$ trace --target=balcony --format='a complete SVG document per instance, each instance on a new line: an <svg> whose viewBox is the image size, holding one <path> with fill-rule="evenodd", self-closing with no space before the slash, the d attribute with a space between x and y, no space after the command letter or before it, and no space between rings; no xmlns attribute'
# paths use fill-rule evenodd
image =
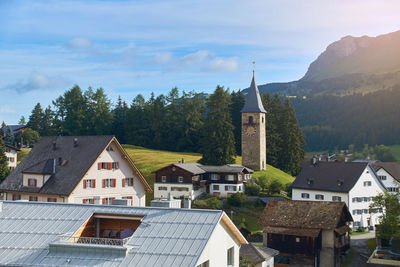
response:
<svg viewBox="0 0 400 267"><path fill-rule="evenodd" d="M109 246L122 246L126 245L130 238L131 237L129 237L122 239L105 238L91 237L85 237L65 236L61 236L59 241L66 242L76 243L85 244L106 245Z"/></svg>

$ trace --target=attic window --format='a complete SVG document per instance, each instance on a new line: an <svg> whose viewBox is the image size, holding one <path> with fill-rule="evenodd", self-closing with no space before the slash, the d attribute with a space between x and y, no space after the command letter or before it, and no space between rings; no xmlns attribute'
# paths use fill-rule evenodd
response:
<svg viewBox="0 0 400 267"><path fill-rule="evenodd" d="M106 150L109 151L114 151L111 145L107 147Z"/></svg>
<svg viewBox="0 0 400 267"><path fill-rule="evenodd" d="M249 116L248 119L248 123L251 124L253 123L253 116Z"/></svg>
<svg viewBox="0 0 400 267"><path fill-rule="evenodd" d="M314 178L308 178L307 180L307 184L310 185L312 185L314 182Z"/></svg>
<svg viewBox="0 0 400 267"><path fill-rule="evenodd" d="M344 183L344 179L338 179L337 181L337 185L340 186L342 186Z"/></svg>

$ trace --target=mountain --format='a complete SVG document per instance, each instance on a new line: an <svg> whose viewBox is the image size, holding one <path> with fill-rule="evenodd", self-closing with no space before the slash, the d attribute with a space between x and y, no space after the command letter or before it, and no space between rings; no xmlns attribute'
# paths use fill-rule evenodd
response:
<svg viewBox="0 0 400 267"><path fill-rule="evenodd" d="M277 92L284 95L318 95L322 94L345 95L356 93L366 93L393 88L394 85L400 84L400 30L392 33L382 35L375 37L370 37L366 36L358 37L347 36L329 45L326 49L315 61L311 63L304 77L297 81L282 83L271 83L257 86L262 93L268 92L273 93Z"/></svg>

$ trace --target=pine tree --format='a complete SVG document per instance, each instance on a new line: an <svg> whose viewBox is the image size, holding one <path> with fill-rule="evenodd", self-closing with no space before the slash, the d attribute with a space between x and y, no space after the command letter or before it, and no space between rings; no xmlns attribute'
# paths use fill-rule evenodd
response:
<svg viewBox="0 0 400 267"><path fill-rule="evenodd" d="M243 107L245 102L245 98L242 92L239 90L238 92L234 92L234 90L231 94L231 102L230 109L232 121L234 128L235 146L236 154L241 155L241 134L242 128L241 115L242 117L241 111Z"/></svg>
<svg viewBox="0 0 400 267"><path fill-rule="evenodd" d="M18 124L21 125L26 125L26 121L24 116L21 116L19 121Z"/></svg>
<svg viewBox="0 0 400 267"><path fill-rule="evenodd" d="M222 165L230 163L234 163L235 151L235 145L233 131L234 127L231 119L229 105L230 107L230 96L228 92L223 89L223 87L217 86L217 87L213 94L210 96L207 104L208 112L202 131L203 134L201 142L202 146L201 151L203 155L202 159L199 161L203 164L216 165Z"/></svg>
<svg viewBox="0 0 400 267"><path fill-rule="evenodd" d="M40 133L41 135L42 133L42 126L44 114L43 110L40 104L41 103L37 103L32 111L27 124L27 127Z"/></svg>
<svg viewBox="0 0 400 267"><path fill-rule="evenodd" d="M5 154L5 146L4 142L2 138L0 138L0 183L9 175L10 171L9 167L8 166L8 160Z"/></svg>
<svg viewBox="0 0 400 267"><path fill-rule="evenodd" d="M48 106L45 110L43 115L42 124L42 131L38 133L42 136L51 136L56 134L55 131L53 121L53 111L52 111L50 106Z"/></svg>
<svg viewBox="0 0 400 267"><path fill-rule="evenodd" d="M94 92L90 86L86 92L85 90L83 104L81 102L82 108L85 112L83 118L84 122L83 127L81 134L90 135L98 135L107 134L111 133L112 115L110 109L111 102L110 101L102 88L99 88ZM79 102L75 104L79 105Z"/></svg>
<svg viewBox="0 0 400 267"><path fill-rule="evenodd" d="M116 107L113 111L113 121L112 126L113 132L116 137L119 141L121 143L125 143L125 127L127 116L127 110L128 108L126 102L123 102L120 96L118 98L118 102Z"/></svg>
<svg viewBox="0 0 400 267"><path fill-rule="evenodd" d="M6 131L5 135L4 140L6 144L14 146L15 144L15 137L12 130L10 126L8 126L6 127Z"/></svg>

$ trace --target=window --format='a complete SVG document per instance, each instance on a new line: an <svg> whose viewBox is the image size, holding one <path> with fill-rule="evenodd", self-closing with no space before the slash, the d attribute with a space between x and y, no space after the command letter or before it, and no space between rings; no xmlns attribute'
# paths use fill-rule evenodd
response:
<svg viewBox="0 0 400 267"><path fill-rule="evenodd" d="M123 178L122 181L122 187L127 187L125 186L129 187L129 186L133 187L134 185L134 178Z"/></svg>
<svg viewBox="0 0 400 267"><path fill-rule="evenodd" d="M234 181L234 175L228 174L230 175L226 175L226 180L229 181Z"/></svg>
<svg viewBox="0 0 400 267"><path fill-rule="evenodd" d="M167 179L166 180L166 176L161 176L161 182L165 183Z"/></svg>
<svg viewBox="0 0 400 267"><path fill-rule="evenodd" d="M296 242L299 243L300 241L300 237L296 237Z"/></svg>
<svg viewBox="0 0 400 267"><path fill-rule="evenodd" d="M369 212L369 210L367 209L363 209L363 213L366 214L370 213Z"/></svg>
<svg viewBox="0 0 400 267"><path fill-rule="evenodd" d="M166 191L169 189L167 187L161 186L157 188L159 189L158 190L162 191Z"/></svg>
<svg viewBox="0 0 400 267"><path fill-rule="evenodd" d="M355 202L356 200L355 196L353 199L352 197L352 202Z"/></svg>
<svg viewBox="0 0 400 267"><path fill-rule="evenodd" d="M197 267L209 267L209 261L208 260L196 266Z"/></svg>
<svg viewBox="0 0 400 267"><path fill-rule="evenodd" d="M341 201L341 197L339 196L332 196L332 201L342 202Z"/></svg>
<svg viewBox="0 0 400 267"><path fill-rule="evenodd" d="M370 197L369 199L370 201L374 201L375 197Z"/></svg>
<svg viewBox="0 0 400 267"><path fill-rule="evenodd" d="M119 169L119 162L112 162L112 168L115 169Z"/></svg>
<svg viewBox="0 0 400 267"><path fill-rule="evenodd" d="M238 174L238 181L242 181L242 175L240 174Z"/></svg>
<svg viewBox="0 0 400 267"><path fill-rule="evenodd" d="M234 265L234 247L232 247L228 249L227 252L227 264L230 265Z"/></svg>
<svg viewBox="0 0 400 267"><path fill-rule="evenodd" d="M219 185L213 185L213 190L218 191L219 191Z"/></svg>
<svg viewBox="0 0 400 267"><path fill-rule="evenodd" d="M311 196L307 193L303 193L302 192L301 197L305 199L309 199L310 197Z"/></svg>
<svg viewBox="0 0 400 267"><path fill-rule="evenodd" d="M88 180L84 180L83 183L83 187L84 189L89 188L95 188L95 180L93 179L86 179Z"/></svg>
<svg viewBox="0 0 400 267"><path fill-rule="evenodd" d="M185 187L171 187L171 191L189 191L189 188Z"/></svg>
<svg viewBox="0 0 400 267"><path fill-rule="evenodd" d="M362 214L362 210L360 209L361 210L356 210L358 215Z"/></svg>
<svg viewBox="0 0 400 267"><path fill-rule="evenodd" d="M38 197L36 196L29 196L29 201L38 201Z"/></svg>
<svg viewBox="0 0 400 267"><path fill-rule="evenodd" d="M219 180L219 175L217 174L211 174L211 180Z"/></svg>
<svg viewBox="0 0 400 267"><path fill-rule="evenodd" d="M49 197L48 199L47 197L47 202L57 202L57 199L55 198Z"/></svg>
<svg viewBox="0 0 400 267"><path fill-rule="evenodd" d="M130 201L130 205L133 206L133 197L131 196L125 196L121 198L124 199L129 199Z"/></svg>
<svg viewBox="0 0 400 267"><path fill-rule="evenodd" d="M83 199L82 202L84 204L94 204L94 199L93 198L89 198L87 199Z"/></svg>
<svg viewBox="0 0 400 267"><path fill-rule="evenodd" d="M36 187L37 185L37 180L33 178L29 178L31 179L28 179L28 186L31 187Z"/></svg>
<svg viewBox="0 0 400 267"><path fill-rule="evenodd" d="M315 195L315 199L320 200L324 200L324 196L325 195L317 194Z"/></svg>
<svg viewBox="0 0 400 267"><path fill-rule="evenodd" d="M357 202L362 202L362 199L364 198L358 197L356 199Z"/></svg>
<svg viewBox="0 0 400 267"><path fill-rule="evenodd" d="M113 205L113 202L115 198L111 197L107 197L109 198L103 198L102 200L102 204L105 205Z"/></svg>
<svg viewBox="0 0 400 267"><path fill-rule="evenodd" d="M12 196L12 200L21 200L21 195L19 194L13 194Z"/></svg>
<svg viewBox="0 0 400 267"><path fill-rule="evenodd" d="M114 151L111 145L109 146L108 146L106 150L109 151Z"/></svg>
<svg viewBox="0 0 400 267"><path fill-rule="evenodd" d="M181 183L183 183L183 176L179 176L178 178L178 182Z"/></svg>
<svg viewBox="0 0 400 267"><path fill-rule="evenodd" d="M238 189L238 191L241 191L241 186L239 184Z"/></svg>
<svg viewBox="0 0 400 267"><path fill-rule="evenodd" d="M353 224L356 228L357 227L361 226L361 222L357 221L358 222L354 222Z"/></svg>
<svg viewBox="0 0 400 267"><path fill-rule="evenodd" d="M363 185L364 183L364 186L371 186L372 185L371 181L364 181Z"/></svg>
<svg viewBox="0 0 400 267"><path fill-rule="evenodd" d="M225 186L225 191L236 191L236 186Z"/></svg>
<svg viewBox="0 0 400 267"><path fill-rule="evenodd" d="M387 190L390 192L399 192L399 188L395 187L387 187Z"/></svg>
<svg viewBox="0 0 400 267"><path fill-rule="evenodd" d="M367 197L363 197L363 201L366 202L368 202L369 198Z"/></svg>
<svg viewBox="0 0 400 267"><path fill-rule="evenodd" d="M104 169L109 170L115 169L119 169L119 162L99 162L98 165L98 170Z"/></svg>
<svg viewBox="0 0 400 267"><path fill-rule="evenodd" d="M116 186L116 179L104 179L102 180L103 184L102 184L103 186L101 187L106 188L115 188Z"/></svg>
<svg viewBox="0 0 400 267"><path fill-rule="evenodd" d="M382 175L378 176L380 180L387 180L387 176L385 175Z"/></svg>

